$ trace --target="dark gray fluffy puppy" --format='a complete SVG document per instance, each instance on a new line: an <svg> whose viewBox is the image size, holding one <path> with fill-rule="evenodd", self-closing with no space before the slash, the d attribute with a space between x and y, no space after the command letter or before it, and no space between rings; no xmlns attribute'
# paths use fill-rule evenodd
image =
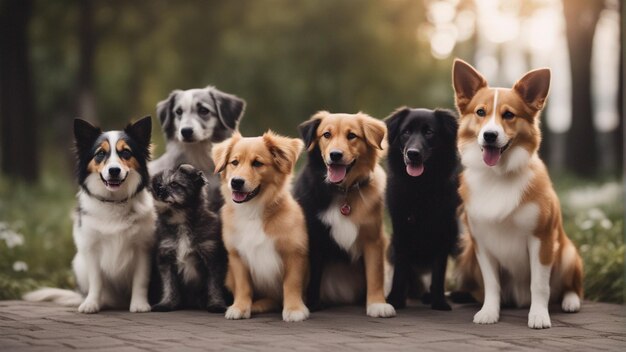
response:
<svg viewBox="0 0 626 352"><path fill-rule="evenodd" d="M227 254L221 238L221 225L219 217L209 209L207 180L201 171L188 164L183 164L177 167L163 171L153 176L151 184L151 191L155 199L155 203L158 214L157 231L158 242L156 260L161 280L162 293L160 302L152 307L152 311L167 311L185 308L204 308L211 312L224 312L226 307L224 284L227 266Z"/></svg>

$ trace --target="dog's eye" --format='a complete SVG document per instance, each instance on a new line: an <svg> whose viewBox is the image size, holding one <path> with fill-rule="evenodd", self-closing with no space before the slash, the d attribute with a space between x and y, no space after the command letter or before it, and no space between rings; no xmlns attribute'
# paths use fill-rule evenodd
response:
<svg viewBox="0 0 626 352"><path fill-rule="evenodd" d="M128 160L132 157L132 153L128 149L124 149L118 153L120 157L121 158L127 160Z"/></svg>
<svg viewBox="0 0 626 352"><path fill-rule="evenodd" d="M231 163L233 166L237 166L239 163L239 161L237 160L232 160Z"/></svg>
<svg viewBox="0 0 626 352"><path fill-rule="evenodd" d="M94 157L96 162L101 162L106 156L106 152L103 150L99 150L95 155Z"/></svg>
<svg viewBox="0 0 626 352"><path fill-rule="evenodd" d="M348 140L351 140L357 137L357 135L351 132L347 135Z"/></svg>
<svg viewBox="0 0 626 352"><path fill-rule="evenodd" d="M411 130L407 128L408 129L403 130L403 134L407 135L410 134L411 134Z"/></svg>
<svg viewBox="0 0 626 352"><path fill-rule="evenodd" d="M201 115L205 115L209 113L209 110L203 106L199 106L198 109L198 113Z"/></svg>
<svg viewBox="0 0 626 352"><path fill-rule="evenodd" d="M509 120L515 117L515 116L512 112L508 111L505 111L502 116L505 119Z"/></svg>
<svg viewBox="0 0 626 352"><path fill-rule="evenodd" d="M179 107L179 108L175 110L175 113L178 115L182 115L183 111L182 108Z"/></svg>
<svg viewBox="0 0 626 352"><path fill-rule="evenodd" d="M257 160L255 160L252 162L252 166L255 167L260 167L264 165L263 163Z"/></svg>
<svg viewBox="0 0 626 352"><path fill-rule="evenodd" d="M175 182L170 183L170 186L174 188L180 189L182 188L182 184L181 186L178 182L173 181Z"/></svg>
<svg viewBox="0 0 626 352"><path fill-rule="evenodd" d="M424 132L423 130L424 135L428 136L432 136L434 132L431 128L428 127L424 128Z"/></svg>
<svg viewBox="0 0 626 352"><path fill-rule="evenodd" d="M323 132L323 137L327 139L329 139L331 137L331 133L329 132L325 132L324 134Z"/></svg>
<svg viewBox="0 0 626 352"><path fill-rule="evenodd" d="M481 108L477 110L476 113L478 116L482 117L486 116L486 111L482 108Z"/></svg>

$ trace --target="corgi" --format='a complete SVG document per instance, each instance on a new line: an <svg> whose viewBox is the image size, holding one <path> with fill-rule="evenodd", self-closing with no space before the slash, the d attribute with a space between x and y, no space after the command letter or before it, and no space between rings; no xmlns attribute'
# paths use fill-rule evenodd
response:
<svg viewBox="0 0 626 352"><path fill-rule="evenodd" d="M284 137L268 131L260 137L244 138L237 132L229 139L214 146L212 156L221 179L221 192L226 201L221 210L223 241L228 253L228 267L226 286L233 294L235 300L225 313L226 319L247 319L254 313L266 312L279 307L282 300L282 316L284 321L290 322L303 321L309 317L309 311L302 298L308 272L308 242L303 211L290 193L292 172L303 145L300 140Z"/></svg>
<svg viewBox="0 0 626 352"><path fill-rule="evenodd" d="M78 203L74 216L73 235L77 250L72 264L79 292L50 288L45 288L26 294L23 298L30 301L50 301L69 306L77 306L80 313L95 313L104 308L129 308L130 312L147 312L152 309L148 301L148 287L151 271L151 255L155 241L155 227L156 215L152 197L148 191L149 181L147 165L150 156L151 118L147 117L129 125L122 131L112 131L104 132L79 118L74 121L74 130L77 159L77 171L80 190L77 195Z"/></svg>
<svg viewBox="0 0 626 352"><path fill-rule="evenodd" d="M303 207L307 220L310 249L309 257L311 274L306 303L315 310L324 305L366 303L366 315L373 317L395 317L395 308L384 300L391 287L389 268L385 255L389 241L383 231L383 215L386 180L385 172L379 164L387 129L385 123L363 113L351 114L333 114L322 110L298 127L308 152L308 161L298 178L295 189L296 198Z"/></svg>
<svg viewBox="0 0 626 352"><path fill-rule="evenodd" d="M470 65L458 59L453 64L453 83L456 104L459 114L458 147L464 169L461 176L459 192L463 202L462 218L466 232L463 238L464 249L458 260L461 287L474 293L484 304L472 321L479 324L491 324L499 321L500 305L529 306L528 327L538 329L552 327L547 305L551 301L560 302L563 312L579 311L583 294L583 281L582 261L574 245L564 232L559 201L551 183L546 167L537 154L541 139L540 114L548 96L551 73L547 68L530 71L517 81L511 89L489 87L485 78Z"/></svg>

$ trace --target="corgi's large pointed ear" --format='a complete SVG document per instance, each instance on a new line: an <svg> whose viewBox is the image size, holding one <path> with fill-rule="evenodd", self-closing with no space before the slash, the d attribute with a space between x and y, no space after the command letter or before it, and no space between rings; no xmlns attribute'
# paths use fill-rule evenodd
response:
<svg viewBox="0 0 626 352"><path fill-rule="evenodd" d="M308 120L302 123L298 127L298 131L301 137L304 142L305 147L308 151L312 150L312 149L317 138L316 134L319 126L322 120L327 116L328 116L329 112L325 111L320 111L315 114Z"/></svg>
<svg viewBox="0 0 626 352"><path fill-rule="evenodd" d="M151 138L152 125L152 121L150 116L146 116L134 123L128 124L124 131L127 134L141 145L145 147L149 146Z"/></svg>
<svg viewBox="0 0 626 352"><path fill-rule="evenodd" d="M409 115L410 111L409 107L402 107L394 111L391 115L384 119L384 121L387 127L388 135L388 140L390 144L394 142L400 132L400 127L405 118Z"/></svg>
<svg viewBox="0 0 626 352"><path fill-rule="evenodd" d="M453 80L453 87L455 91L455 96L456 104L460 111L464 111L469 103L479 89L487 86L487 81L479 72L470 65L464 61L459 59L455 59L452 72Z"/></svg>
<svg viewBox="0 0 626 352"><path fill-rule="evenodd" d="M528 105L535 110L540 110L544 107L545 101L549 92L551 73L550 69L546 68L533 70L527 73L519 80L515 84L513 88Z"/></svg>
<svg viewBox="0 0 626 352"><path fill-rule="evenodd" d="M385 123L366 114L359 113L365 141L371 146L377 149L382 150L383 148L382 144L386 134L387 128Z"/></svg>
<svg viewBox="0 0 626 352"><path fill-rule="evenodd" d="M274 163L280 172L286 174L291 173L295 165L299 155L303 148L304 144L300 139L286 137L278 135L269 129L262 137L265 144L272 156Z"/></svg>
<svg viewBox="0 0 626 352"><path fill-rule="evenodd" d="M74 131L75 141L77 148L91 148L97 139L102 133L101 129L92 125L88 122L84 120L78 118L74 120Z"/></svg>
<svg viewBox="0 0 626 352"><path fill-rule="evenodd" d="M179 90L173 90L165 100L160 101L157 105L157 115L160 121L163 131L168 139L173 138L175 132L173 123L174 117L174 113L173 109L176 102L177 96L183 91Z"/></svg>
<svg viewBox="0 0 626 352"><path fill-rule="evenodd" d="M232 137L221 142L217 144L213 145L212 152L212 158L215 164L214 173L218 173L223 171L225 169L229 159L231 150L233 145L241 138L241 134L239 132L235 132Z"/></svg>

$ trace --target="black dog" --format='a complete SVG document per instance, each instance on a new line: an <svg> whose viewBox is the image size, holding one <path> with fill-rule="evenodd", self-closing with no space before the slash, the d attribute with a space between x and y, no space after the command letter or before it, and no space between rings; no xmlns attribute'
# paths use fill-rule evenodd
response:
<svg viewBox="0 0 626 352"><path fill-rule="evenodd" d="M183 308L205 308L211 312L224 312L226 307L224 285L227 266L227 254L221 238L221 224L218 216L209 210L207 182L201 171L188 164L183 164L176 168L157 173L152 179L152 191L158 213L157 232L158 243L156 259L162 285L162 294L160 302L152 307L152 311L168 311Z"/></svg>
<svg viewBox="0 0 626 352"><path fill-rule="evenodd" d="M458 186L458 159L456 148L457 120L453 112L446 110L437 110L401 108L386 119L389 143L386 199L393 226L391 253L395 266L392 290L387 300L396 308L405 308L408 288L412 286L416 277L415 268L420 273L432 271L432 281L430 290L431 309L444 310L451 309L444 296L444 285L447 259L456 247L458 236L458 226L456 212L460 199L457 192Z"/></svg>

